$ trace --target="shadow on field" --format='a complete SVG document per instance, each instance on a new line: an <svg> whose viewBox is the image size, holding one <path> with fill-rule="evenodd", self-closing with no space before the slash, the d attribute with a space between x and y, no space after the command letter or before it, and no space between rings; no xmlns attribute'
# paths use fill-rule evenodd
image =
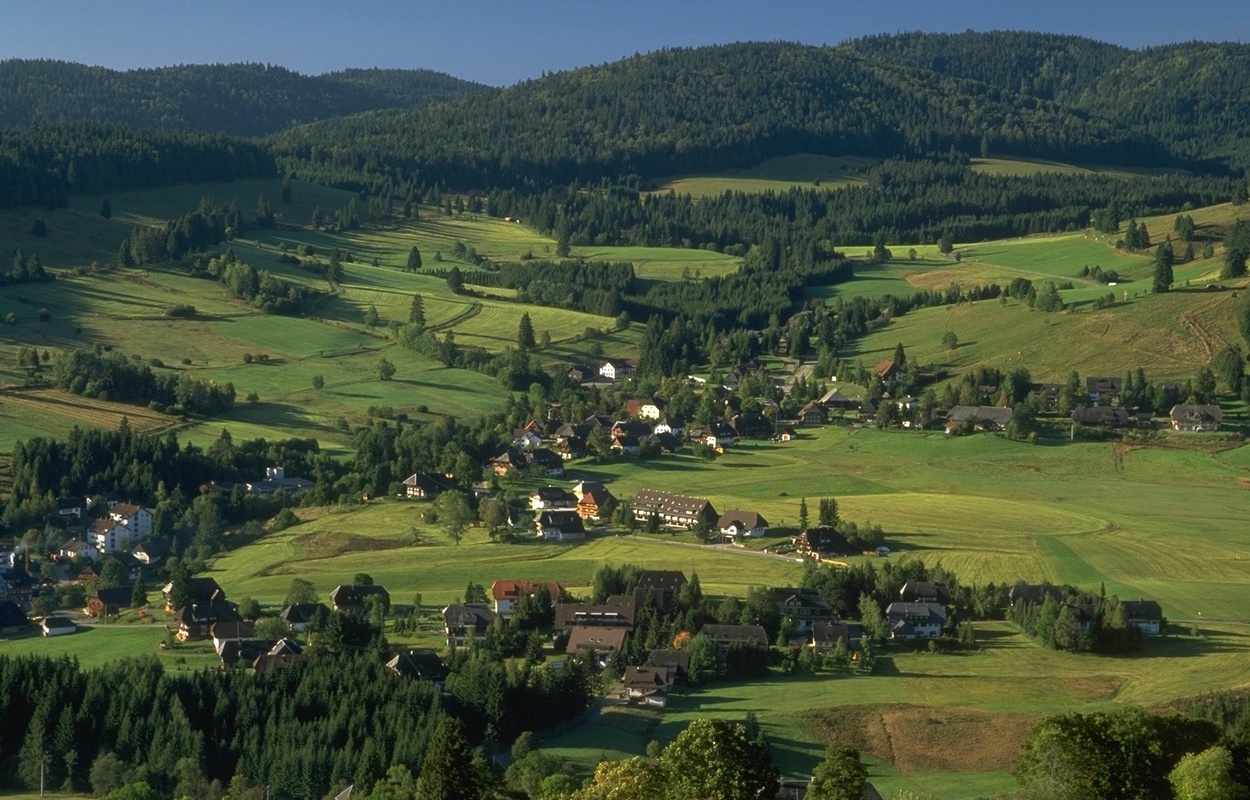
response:
<svg viewBox="0 0 1250 800"><path fill-rule="evenodd" d="M334 430L331 426L306 415L303 408L287 403L264 402L253 406L236 407L234 419L241 422L278 427L301 427L327 431Z"/></svg>

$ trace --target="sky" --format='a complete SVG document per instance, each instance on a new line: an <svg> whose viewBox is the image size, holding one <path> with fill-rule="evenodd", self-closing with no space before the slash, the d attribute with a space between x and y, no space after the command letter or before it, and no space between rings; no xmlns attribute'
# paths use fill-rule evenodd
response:
<svg viewBox="0 0 1250 800"><path fill-rule="evenodd" d="M47 58L125 69L196 63L262 62L313 75L351 67L424 68L495 86L506 86L541 74L607 62L654 49L757 40L831 44L870 34L911 31L948 32L1012 29L1075 34L1136 48L1185 40L1250 41L1250 11L1245 0L1022 0L869 0L865 1L731 0L526 0L507 2L472 0L302 0L121 0L115 4L89 0L10 0L0 14L0 58Z"/></svg>

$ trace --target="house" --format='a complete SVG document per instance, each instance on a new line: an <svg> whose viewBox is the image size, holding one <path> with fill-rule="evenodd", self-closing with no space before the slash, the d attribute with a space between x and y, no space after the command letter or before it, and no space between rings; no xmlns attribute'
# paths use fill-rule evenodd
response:
<svg viewBox="0 0 1250 800"><path fill-rule="evenodd" d="M525 453L514 447L509 447L489 460L488 465L496 476L505 477L511 472L519 472L525 470L529 463Z"/></svg>
<svg viewBox="0 0 1250 800"><path fill-rule="evenodd" d="M798 420L800 424L809 426L822 425L826 423L828 419L826 409L813 400L805 405L798 413Z"/></svg>
<svg viewBox="0 0 1250 800"><path fill-rule="evenodd" d="M565 373L567 378L573 383L579 384L592 379L597 375L597 372L587 366L578 364L574 364L569 366Z"/></svg>
<svg viewBox="0 0 1250 800"><path fill-rule="evenodd" d="M1104 406L1087 406L1079 405L1072 411L1071 418L1074 423L1081 426L1096 427L1122 428L1128 426L1129 418L1127 410L1119 406L1112 407Z"/></svg>
<svg viewBox="0 0 1250 800"><path fill-rule="evenodd" d="M618 603L591 604L561 603L556 604L554 627L558 630L565 630L577 627L615 627L632 630L634 626L635 602L633 596L621 596Z"/></svg>
<svg viewBox="0 0 1250 800"><path fill-rule="evenodd" d="M862 626L858 623L842 623L834 621L818 621L812 625L812 647L818 652L829 652L835 648L839 639L845 639L852 658L857 658L862 646Z"/></svg>
<svg viewBox="0 0 1250 800"><path fill-rule="evenodd" d="M689 650L658 649L650 652L648 659L648 666L664 667L669 669L672 683L683 683L687 680L690 662L690 655Z"/></svg>
<svg viewBox="0 0 1250 800"><path fill-rule="evenodd" d="M184 642L201 640L207 638L213 625L220 622L238 621L240 619L236 611L230 605L223 603L209 603L197 604L193 603L176 610L173 614L173 621L178 624L177 640Z"/></svg>
<svg viewBox="0 0 1250 800"><path fill-rule="evenodd" d="M556 510L554 511L544 511L537 516L535 522L537 538L548 541L579 541L585 539L586 531L582 518L576 510Z"/></svg>
<svg viewBox="0 0 1250 800"><path fill-rule="evenodd" d="M789 442L797 439L797 433L793 428L787 427L783 427L778 430L776 437L777 441L785 442Z"/></svg>
<svg viewBox="0 0 1250 800"><path fill-rule="evenodd" d="M137 505L118 503L110 507L106 517L93 521L91 528L91 537L96 548L102 553L114 553L146 539L152 532L153 518L151 512Z"/></svg>
<svg viewBox="0 0 1250 800"><path fill-rule="evenodd" d="M999 431L1005 429L1013 415L1013 409L994 406L974 406L958 405L949 410L947 417L946 430L948 434L961 424L970 422L977 431Z"/></svg>
<svg viewBox="0 0 1250 800"><path fill-rule="evenodd" d="M414 500L435 500L439 494L449 488L439 479L429 473L414 473L404 480L402 484L403 488L401 497Z"/></svg>
<svg viewBox="0 0 1250 800"><path fill-rule="evenodd" d="M629 632L627 629L607 626L576 626L571 628L568 642L566 646L566 653L570 655L587 654L600 669L606 667L614 654L622 648Z"/></svg>
<svg viewBox="0 0 1250 800"><path fill-rule="evenodd" d="M145 566L153 566L158 564L168 556L169 549L167 544L158 540L148 540L132 549L131 554Z"/></svg>
<svg viewBox="0 0 1250 800"><path fill-rule="evenodd" d="M643 440L643 445L650 444L659 449L660 452L667 453L674 453L682 450L682 442L678 437L670 433L663 432L650 435Z"/></svg>
<svg viewBox="0 0 1250 800"><path fill-rule="evenodd" d="M554 445L554 451L559 455L562 460L566 461L585 456L588 452L586 439L577 437L567 437L569 438L557 439Z"/></svg>
<svg viewBox="0 0 1250 800"><path fill-rule="evenodd" d="M58 514L65 522L76 522L80 520L83 510L83 502L82 498L75 497L73 498L61 498L56 501Z"/></svg>
<svg viewBox="0 0 1250 800"><path fill-rule="evenodd" d="M557 453L547 448L542 447L524 453L525 468L537 470L549 477L560 477L564 475L564 459Z"/></svg>
<svg viewBox="0 0 1250 800"><path fill-rule="evenodd" d="M81 569L74 578L75 582L81 584L86 584L100 579L102 575L102 568L95 561L89 561L83 565Z"/></svg>
<svg viewBox="0 0 1250 800"><path fill-rule="evenodd" d="M686 577L681 570L645 570L640 573L634 593L635 606L642 606L649 598L662 610L671 609L687 583Z"/></svg>
<svg viewBox="0 0 1250 800"><path fill-rule="evenodd" d="M512 446L525 450L530 450L539 447L542 443L542 436L540 431L536 431L529 428L523 428L514 430L514 437L512 442Z"/></svg>
<svg viewBox="0 0 1250 800"><path fill-rule="evenodd" d="M391 599L389 593L384 586L373 584L361 584L357 585L339 585L329 594L336 612L363 615L366 610L368 598L376 596L381 598L385 607L389 608Z"/></svg>
<svg viewBox="0 0 1250 800"><path fill-rule="evenodd" d="M99 589L87 599L86 613L91 616L96 617L115 615L122 610L130 607L130 603L133 593L133 587L126 586L103 589Z"/></svg>
<svg viewBox="0 0 1250 800"><path fill-rule="evenodd" d="M813 557L817 560L849 554L854 551L847 539L830 526L818 526L809 528L791 539L795 549L799 554Z"/></svg>
<svg viewBox="0 0 1250 800"><path fill-rule="evenodd" d="M667 692L671 687L674 679L668 668L651 666L627 666L622 679L622 685L629 700L641 702L645 705L662 708L666 706Z"/></svg>
<svg viewBox="0 0 1250 800"><path fill-rule="evenodd" d="M259 495L271 495L280 491L290 494L299 494L311 490L316 485L310 480L299 477L286 477L284 467L267 467L264 480L251 481L245 484L246 491L250 494Z"/></svg>
<svg viewBox="0 0 1250 800"><path fill-rule="evenodd" d="M1045 409L1052 410L1058 405L1059 398L1066 386L1062 384L1043 383L1032 386L1029 393L1029 398L1037 398Z"/></svg>
<svg viewBox="0 0 1250 800"><path fill-rule="evenodd" d="M686 431L686 425L684 417L680 416L669 416L661 419L655 424L652 430L653 434L660 434L667 433L679 438L684 438Z"/></svg>
<svg viewBox="0 0 1250 800"><path fill-rule="evenodd" d="M304 659L303 647L297 642L288 638L283 638L276 642L270 650L264 654L256 657L252 664L253 673L259 674L270 671L284 669Z"/></svg>
<svg viewBox="0 0 1250 800"><path fill-rule="evenodd" d="M323 603L299 603L286 606L278 616L287 623L292 632L299 633L307 630L319 616L323 618L328 617L329 610Z"/></svg>
<svg viewBox="0 0 1250 800"><path fill-rule="evenodd" d="M471 641L483 635L486 630L497 617L494 611L487 605L474 603L457 603L445 607L442 611L446 641L449 647L465 646Z"/></svg>
<svg viewBox="0 0 1250 800"><path fill-rule="evenodd" d="M635 366L629 361L625 360L609 359L602 364L599 369L599 375L604 378L611 381L619 381L633 376L636 370Z"/></svg>
<svg viewBox="0 0 1250 800"><path fill-rule="evenodd" d="M896 383L900 378L902 373L900 369L893 360L888 359L880 362L873 368L872 373L874 377L881 381L888 383Z"/></svg>
<svg viewBox="0 0 1250 800"><path fill-rule="evenodd" d="M950 605L952 600L950 593L946 586L942 583L927 581L908 581L900 588L899 599L908 603L936 603L944 605Z"/></svg>
<svg viewBox="0 0 1250 800"><path fill-rule="evenodd" d="M929 602L900 602L892 602L885 610L890 632L890 639L898 641L912 641L923 638L939 638L947 619L947 611L945 605Z"/></svg>
<svg viewBox="0 0 1250 800"><path fill-rule="evenodd" d="M55 616L45 616L41 623L41 629L43 637L49 637L74 633L77 627L73 620L67 617Z"/></svg>
<svg viewBox="0 0 1250 800"><path fill-rule="evenodd" d="M618 454L633 456L640 455L641 447L638 437L626 434L622 434L613 437L610 447L611 451Z"/></svg>
<svg viewBox="0 0 1250 800"><path fill-rule="evenodd" d="M1061 587L1048 584L1017 584L1008 589L1008 598L1011 605L1023 604L1040 606L1048 597L1057 602L1062 602L1064 596Z"/></svg>
<svg viewBox="0 0 1250 800"><path fill-rule="evenodd" d="M1151 600L1121 601L1127 624L1137 628L1145 636L1156 636L1161 634L1164 622L1161 607L1158 602Z"/></svg>
<svg viewBox="0 0 1250 800"><path fill-rule="evenodd" d="M96 560L99 555L98 550L92 545L80 539L71 539L61 545L57 552L57 556L61 558L85 560Z"/></svg>
<svg viewBox="0 0 1250 800"><path fill-rule="evenodd" d="M21 632L29 623L24 611L17 603L10 600L1 600L0 605L0 634L11 634Z"/></svg>
<svg viewBox="0 0 1250 800"><path fill-rule="evenodd" d="M717 520L718 514L707 499L690 497L659 491L645 489L638 491L633 499L631 510L635 520L646 524L654 517L659 525L692 529L701 524L711 527Z"/></svg>
<svg viewBox="0 0 1250 800"><path fill-rule="evenodd" d="M255 622L235 618L237 619L220 619L209 626L209 634L213 640L214 650L219 653L226 642L233 641L249 640L255 638Z"/></svg>
<svg viewBox="0 0 1250 800"><path fill-rule="evenodd" d="M661 420L669 403L664 398L654 397L647 399L632 399L626 402L626 416L647 420Z"/></svg>
<svg viewBox="0 0 1250 800"><path fill-rule="evenodd" d="M226 602L226 595L214 579L210 577L192 577L190 581L189 593L192 604L219 604ZM170 581L162 589L162 594L165 600L166 610L171 613L175 611L171 604L174 582Z"/></svg>
<svg viewBox="0 0 1250 800"><path fill-rule="evenodd" d="M506 617L510 616L517 602L524 597L533 597L542 589L546 590L549 604L554 604L560 597L562 588L558 582L543 582L528 580L495 580L491 586L491 591L494 601L494 611L499 616Z"/></svg>
<svg viewBox="0 0 1250 800"><path fill-rule="evenodd" d="M598 521L605 514L607 510L616 506L616 500L609 490L602 486L598 486L581 492L578 496L577 511L579 516L584 520L593 520Z"/></svg>
<svg viewBox="0 0 1250 800"><path fill-rule="evenodd" d="M34 578L23 569L14 567L0 568L0 599L11 600L23 605L29 604L33 598L35 583ZM16 557L11 556L9 560L13 561Z"/></svg>
<svg viewBox="0 0 1250 800"><path fill-rule="evenodd" d="M722 514L718 520L717 525L722 535L734 538L760 538L766 534L768 523L764 517L755 511L731 510Z"/></svg>
<svg viewBox="0 0 1250 800"><path fill-rule="evenodd" d="M761 625L730 625L710 624L704 625L700 632L722 648L727 648L731 645L738 644L757 645L766 649L769 645L767 633Z"/></svg>
<svg viewBox="0 0 1250 800"><path fill-rule="evenodd" d="M700 432L698 438L701 443L714 448L725 448L734 446L738 438L735 430L725 420L717 419L706 425Z"/></svg>
<svg viewBox="0 0 1250 800"><path fill-rule="evenodd" d="M841 411L852 410L858 408L859 402L846 395L839 390L835 388L825 393L819 400L819 404L829 410L836 410Z"/></svg>
<svg viewBox="0 0 1250 800"><path fill-rule="evenodd" d="M267 654L277 642L269 640L246 639L246 640L225 641L217 651L222 667L228 669L244 665L252 667L258 658Z"/></svg>
<svg viewBox="0 0 1250 800"><path fill-rule="evenodd" d="M1177 404L1171 409L1170 416L1172 429L1176 431L1218 431L1222 422L1222 411L1219 406L1207 404L1198 405L1192 404Z"/></svg>
<svg viewBox="0 0 1250 800"><path fill-rule="evenodd" d="M554 486L546 486L533 490L528 497L530 510L554 510L575 508L578 504L578 500L575 494Z"/></svg>
<svg viewBox="0 0 1250 800"><path fill-rule="evenodd" d="M1117 403L1122 393L1123 385L1122 377L1087 377L1086 384L1089 401L1096 403L1102 401Z"/></svg>
<svg viewBox="0 0 1250 800"><path fill-rule="evenodd" d="M431 651L408 650L395 654L385 665L399 676L429 681L441 686L449 675L449 669L438 655Z"/></svg>
<svg viewBox="0 0 1250 800"><path fill-rule="evenodd" d="M833 608L817 590L808 588L772 588L771 593L783 618L789 618L792 622L794 632L805 636L812 631L814 625L821 622L835 622L837 618Z"/></svg>

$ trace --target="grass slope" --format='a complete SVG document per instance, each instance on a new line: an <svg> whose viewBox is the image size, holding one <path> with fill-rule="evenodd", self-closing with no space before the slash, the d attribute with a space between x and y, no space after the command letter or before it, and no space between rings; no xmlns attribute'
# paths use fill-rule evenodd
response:
<svg viewBox="0 0 1250 800"><path fill-rule="evenodd" d="M876 159L853 156L840 157L808 154L796 154L769 159L752 167L728 170L704 175L679 176L668 179L656 189L655 193L672 192L700 197L718 196L727 191L750 193L776 192L794 188L819 188L834 190L848 185L864 183L863 174L877 163Z"/></svg>

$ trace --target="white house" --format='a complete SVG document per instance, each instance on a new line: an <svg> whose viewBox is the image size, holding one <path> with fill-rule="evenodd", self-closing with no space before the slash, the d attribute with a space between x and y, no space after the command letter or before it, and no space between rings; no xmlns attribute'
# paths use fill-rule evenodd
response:
<svg viewBox="0 0 1250 800"><path fill-rule="evenodd" d="M946 607L938 603L922 602L893 602L885 609L890 631L890 638L899 641L908 641L924 638L936 638L940 637L947 618Z"/></svg>
<svg viewBox="0 0 1250 800"><path fill-rule="evenodd" d="M611 359L604 362L599 369L599 375L613 381L618 381L633 376L635 372L634 366L627 361L621 360Z"/></svg>
<svg viewBox="0 0 1250 800"><path fill-rule="evenodd" d="M679 438L684 438L686 433L686 428L684 419L678 415L661 419L653 428L653 434L668 433Z"/></svg>
<svg viewBox="0 0 1250 800"><path fill-rule="evenodd" d="M76 624L70 619L66 617L52 616L46 616L41 623L41 629L43 637L49 637L61 635L71 634L76 631Z"/></svg>
<svg viewBox="0 0 1250 800"><path fill-rule="evenodd" d="M90 544L79 539L73 539L63 544L57 553L59 557L73 559L85 559L94 560L98 558L98 550Z"/></svg>
<svg viewBox="0 0 1250 800"><path fill-rule="evenodd" d="M758 513L753 511L731 510L721 515L717 525L722 535L733 538L756 538L763 537L766 533L768 522Z"/></svg>

